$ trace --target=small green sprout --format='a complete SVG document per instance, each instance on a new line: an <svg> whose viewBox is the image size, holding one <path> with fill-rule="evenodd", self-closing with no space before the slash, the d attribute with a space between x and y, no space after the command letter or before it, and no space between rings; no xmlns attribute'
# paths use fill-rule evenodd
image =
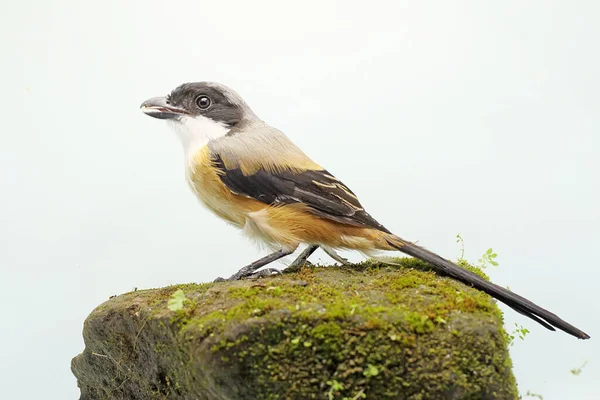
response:
<svg viewBox="0 0 600 400"><path fill-rule="evenodd" d="M497 254L493 252L493 248L489 248L482 256L478 261L480 269L485 269L488 265L497 266L499 265L497 261L495 261Z"/></svg>
<svg viewBox="0 0 600 400"><path fill-rule="evenodd" d="M465 245L464 240L459 232L456 236L456 243L460 243L461 247L461 254L459 258L459 260L463 260L464 259Z"/></svg>
<svg viewBox="0 0 600 400"><path fill-rule="evenodd" d="M343 390L343 385L339 382L336 380L331 380L333 381L329 381L325 382L330 386L330 389L327 394L329 400L333 400L334 398L334 394L335 392L339 392Z"/></svg>
<svg viewBox="0 0 600 400"><path fill-rule="evenodd" d="M528 390L525 395L526 396L532 397L536 398L540 400L543 400L543 396L540 394L532 392Z"/></svg>
<svg viewBox="0 0 600 400"><path fill-rule="evenodd" d="M570 370L571 374L576 375L574 376L579 376L581 373L584 367L586 366L587 362L586 360L579 368L574 368Z"/></svg>
<svg viewBox="0 0 600 400"><path fill-rule="evenodd" d="M182 309L183 309L183 303L186 299L187 300L183 291L183 290L179 289L173 293L169 299L167 305L168 309L174 312L178 311Z"/></svg>
<svg viewBox="0 0 600 400"><path fill-rule="evenodd" d="M377 367L371 364L368 364L367 368L363 371L363 375L368 378L368 377L372 377L378 375L379 373L379 371Z"/></svg>

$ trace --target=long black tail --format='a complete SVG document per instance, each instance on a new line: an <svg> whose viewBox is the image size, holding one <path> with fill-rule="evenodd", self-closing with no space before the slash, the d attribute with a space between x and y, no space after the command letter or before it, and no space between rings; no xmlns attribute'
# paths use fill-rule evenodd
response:
<svg viewBox="0 0 600 400"><path fill-rule="evenodd" d="M388 241L391 246L406 254L430 263L436 271L471 286L484 292L504 303L518 312L530 318L539 323L548 329L553 331L557 328L580 339L588 339L591 337L579 329L563 320L556 315L520 296L502 287L490 282L471 272L425 249L408 242L402 240L401 244Z"/></svg>

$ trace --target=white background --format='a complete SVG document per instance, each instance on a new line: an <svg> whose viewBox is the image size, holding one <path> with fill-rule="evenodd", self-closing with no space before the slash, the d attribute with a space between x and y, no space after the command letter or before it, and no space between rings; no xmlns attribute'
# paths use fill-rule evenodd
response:
<svg viewBox="0 0 600 400"><path fill-rule="evenodd" d="M207 80L225 83L240 93L262 119L286 132L303 150L354 189L372 215L394 232L453 259L460 255L454 236L460 232L466 240L466 257L473 261L490 246L499 253L500 267L488 271L494 280L544 306L593 335L588 342L548 331L505 307L508 330L517 322L532 330L524 341L517 341L511 351L520 390L540 393L548 400L600 398L600 307L598 302L600 218L600 131L600 5L595 1L404 2L116 1L1 1L0 38L2 52L0 146L0 304L2 320L0 339L2 397L8 399L76 399L79 393L70 370L70 359L82 350L81 326L89 311L112 295L131 290L194 281L201 282L228 275L263 253L199 205L185 183L181 146L163 122L144 116L138 108L143 99L166 94L181 82ZM568 372L588 361L579 377Z"/></svg>

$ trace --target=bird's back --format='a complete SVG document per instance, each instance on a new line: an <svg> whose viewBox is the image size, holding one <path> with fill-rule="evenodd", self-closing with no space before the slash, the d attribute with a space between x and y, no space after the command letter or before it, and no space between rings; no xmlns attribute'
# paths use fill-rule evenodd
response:
<svg viewBox="0 0 600 400"><path fill-rule="evenodd" d="M243 120L225 136L208 142L208 147L212 153L220 158L227 169L240 168L245 175L252 175L261 169L271 172L279 172L288 170L296 172L304 170L322 170L323 168L312 160L283 133L260 120Z"/></svg>

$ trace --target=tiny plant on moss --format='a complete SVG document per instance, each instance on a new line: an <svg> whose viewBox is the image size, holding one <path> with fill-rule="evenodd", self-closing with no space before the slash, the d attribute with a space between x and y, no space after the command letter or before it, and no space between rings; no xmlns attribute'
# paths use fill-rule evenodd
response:
<svg viewBox="0 0 600 400"><path fill-rule="evenodd" d="M334 393L338 392L343 390L343 385L339 382L336 380L332 380L326 382L330 387L330 388L327 394L329 400L333 400L335 395Z"/></svg>
<svg viewBox="0 0 600 400"><path fill-rule="evenodd" d="M362 389L351 399L346 397L342 400L355 400L364 399L367 397L365 393L364 394L364 389Z"/></svg>
<svg viewBox="0 0 600 400"><path fill-rule="evenodd" d="M497 254L493 252L493 248L489 248L481 257L478 261L479 265L478 265L481 269L485 269L488 265L497 266L499 265L497 261L495 261Z"/></svg>
<svg viewBox="0 0 600 400"><path fill-rule="evenodd" d="M574 368L570 370L571 374L576 375L574 376L579 376L581 373L584 367L586 366L587 362L586 360L579 368Z"/></svg>
<svg viewBox="0 0 600 400"><path fill-rule="evenodd" d="M521 325L518 325L516 322L515 324L516 328L514 332L516 333L521 340L524 340L526 335L529 333L530 333L530 331Z"/></svg>
<svg viewBox="0 0 600 400"><path fill-rule="evenodd" d="M516 323L514 324L516 328L509 334L508 333L509 343L511 347L514 343L514 339L517 337L522 340L524 340L526 336L526 335L530 333L530 331L522 325Z"/></svg>
<svg viewBox="0 0 600 400"><path fill-rule="evenodd" d="M459 258L459 260L464 260L464 255L465 249L464 240L459 232L456 236L456 243L460 243L461 247L461 254Z"/></svg>
<svg viewBox="0 0 600 400"><path fill-rule="evenodd" d="M494 252L492 248L489 248L478 260L478 264L477 266L481 269L485 269L488 265L497 266L500 264L495 260L498 255ZM456 236L456 243L459 243L461 248L460 249L461 253L458 259L460 262L465 260L464 256L465 252L465 243L464 239L459 232Z"/></svg>
<svg viewBox="0 0 600 400"><path fill-rule="evenodd" d="M183 290L179 289L173 293L169 299L167 305L168 309L174 312L181 310L183 307L183 303L186 299L187 300L183 291Z"/></svg>
<svg viewBox="0 0 600 400"><path fill-rule="evenodd" d="M367 368L363 371L363 375L368 378L371 377L378 375L379 371L377 367L371 364L368 364Z"/></svg>
<svg viewBox="0 0 600 400"><path fill-rule="evenodd" d="M532 392L528 390L525 395L526 396L536 398L539 400L543 400L543 396L540 394Z"/></svg>

